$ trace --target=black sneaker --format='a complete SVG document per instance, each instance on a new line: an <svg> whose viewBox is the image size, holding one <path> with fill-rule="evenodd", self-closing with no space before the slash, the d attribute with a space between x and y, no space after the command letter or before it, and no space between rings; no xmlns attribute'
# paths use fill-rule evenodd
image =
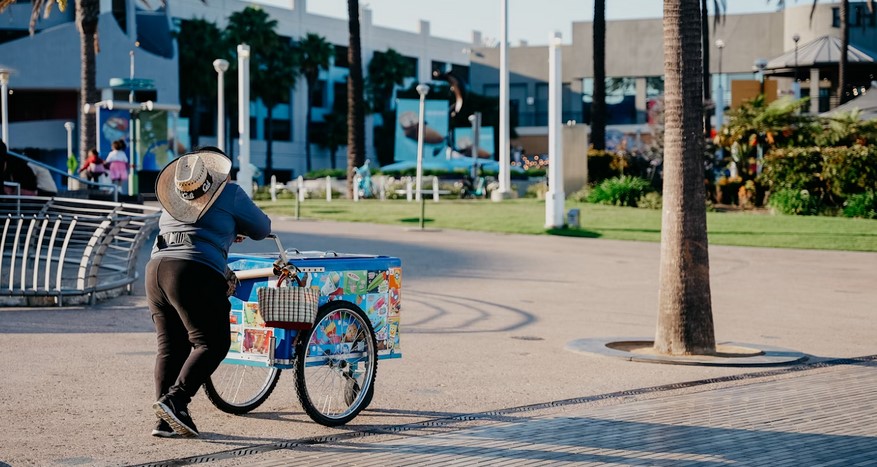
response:
<svg viewBox="0 0 877 467"><path fill-rule="evenodd" d="M155 427L152 431L152 436L158 437L169 438L176 436L176 434L172 427L163 419L159 419L157 422Z"/></svg>
<svg viewBox="0 0 877 467"><path fill-rule="evenodd" d="M185 437L198 437L199 434L195 425L190 416L187 408L175 401L172 397L165 395L155 402L152 407L156 415L168 423L178 435Z"/></svg>

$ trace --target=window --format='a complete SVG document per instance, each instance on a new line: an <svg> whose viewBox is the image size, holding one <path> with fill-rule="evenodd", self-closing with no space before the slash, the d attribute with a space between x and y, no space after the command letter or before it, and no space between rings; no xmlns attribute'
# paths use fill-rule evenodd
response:
<svg viewBox="0 0 877 467"><path fill-rule="evenodd" d="M340 45L334 45L334 66L344 68L349 68L348 53L348 47Z"/></svg>
<svg viewBox="0 0 877 467"><path fill-rule="evenodd" d="M267 137L268 132L271 131L273 141L291 141L291 125L289 119L283 119L273 118L270 127L267 117L264 121L265 132Z"/></svg>

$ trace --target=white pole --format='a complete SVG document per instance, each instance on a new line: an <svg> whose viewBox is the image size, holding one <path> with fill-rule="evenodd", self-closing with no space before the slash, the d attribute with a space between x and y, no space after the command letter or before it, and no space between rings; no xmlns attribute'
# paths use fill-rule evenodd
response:
<svg viewBox="0 0 877 467"><path fill-rule="evenodd" d="M548 142L549 160L549 188L546 194L546 228L561 228L564 224L564 204L565 196L563 182L563 176L562 117L561 50L560 52L561 38L560 33L556 33L550 38L549 61L549 110L548 114L549 122Z"/></svg>
<svg viewBox="0 0 877 467"><path fill-rule="evenodd" d="M354 180L353 201L358 203L359 199L359 187L363 177L358 174L354 176Z"/></svg>
<svg viewBox="0 0 877 467"><path fill-rule="evenodd" d="M277 183L276 176L272 174L270 181L270 187L269 191L271 196L271 200L274 202L278 201L277 200L276 192L277 188Z"/></svg>
<svg viewBox="0 0 877 467"><path fill-rule="evenodd" d="M64 127L66 131L67 143L67 155L68 159L73 153L72 138L72 132L76 125L72 122L65 122ZM76 189L75 185L77 182L70 177L68 177L67 182L67 189L72 190ZM68 174L74 175L76 170L74 169L71 173L68 168Z"/></svg>
<svg viewBox="0 0 877 467"><path fill-rule="evenodd" d="M432 184L433 200L435 202L439 202L439 181L437 176L433 176L432 180L433 186Z"/></svg>
<svg viewBox="0 0 877 467"><path fill-rule="evenodd" d="M413 201L413 182L411 178L412 177L406 177L406 200L409 202Z"/></svg>
<svg viewBox="0 0 877 467"><path fill-rule="evenodd" d="M500 69L500 114L499 131L500 135L499 150L499 188L492 197L495 202L508 196L510 185L510 163L509 94L509 74L507 50L508 46L508 0L501 0L501 20Z"/></svg>
<svg viewBox="0 0 877 467"><path fill-rule="evenodd" d="M239 119L238 123L239 129L239 171L237 177L238 184L250 198L252 198L253 182L253 174L250 164L250 131L249 127L250 111L250 98L249 94L250 80L249 66L250 54L250 47L244 43L237 46L238 62L239 84L238 94L239 98Z"/></svg>
<svg viewBox="0 0 877 467"><path fill-rule="evenodd" d="M420 97L417 148L417 159L416 182L415 200L420 202L422 194L423 158L424 132L425 106L425 98L429 90L429 86L425 84L419 84L416 89Z"/></svg>
<svg viewBox="0 0 877 467"><path fill-rule="evenodd" d="M297 192L298 190L297 198L300 199L304 199L305 194L304 181L303 176L300 175L297 179Z"/></svg>
<svg viewBox="0 0 877 467"><path fill-rule="evenodd" d="M229 66L229 61L222 59L216 59L213 63L214 68L217 72L218 76L217 81L218 90L217 97L217 147L225 153L225 129L224 96L224 74L227 70Z"/></svg>
<svg viewBox="0 0 877 467"><path fill-rule="evenodd" d="M332 189L331 180L332 180L330 176L326 176L325 180L326 184L326 201L331 203L332 199Z"/></svg>
<svg viewBox="0 0 877 467"><path fill-rule="evenodd" d="M0 137L10 150L11 146L9 138L8 105L8 87L10 70L0 69L0 123L2 123L2 132L0 132Z"/></svg>

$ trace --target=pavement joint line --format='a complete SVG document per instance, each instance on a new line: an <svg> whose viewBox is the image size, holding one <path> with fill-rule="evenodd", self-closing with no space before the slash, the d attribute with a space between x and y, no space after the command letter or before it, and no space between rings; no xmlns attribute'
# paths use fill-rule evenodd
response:
<svg viewBox="0 0 877 467"><path fill-rule="evenodd" d="M475 413L465 414L387 427L375 427L353 432L320 436L239 448L194 456L133 465L130 467L158 467L191 465L229 459L233 459L280 450L289 450L297 448L348 441L366 437L397 434L435 427L447 428L449 432L462 430L480 422L499 423L507 416L544 410L611 400L617 400L620 405L635 396L644 396L664 392L723 383L753 380L752 384L758 383L759 379L786 375L824 368L861 363L877 362L877 354L858 357L838 358L800 364L783 368L677 383L627 390L623 390L610 393L559 400Z"/></svg>

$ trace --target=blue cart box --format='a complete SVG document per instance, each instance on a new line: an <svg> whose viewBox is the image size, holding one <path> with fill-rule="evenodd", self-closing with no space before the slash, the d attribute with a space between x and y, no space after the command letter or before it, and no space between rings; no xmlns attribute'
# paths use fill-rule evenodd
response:
<svg viewBox="0 0 877 467"><path fill-rule="evenodd" d="M375 333L379 359L400 358L401 260L395 257L296 251L288 256L289 262L299 269L303 285L317 287L320 291L320 307L331 301L342 300L356 306L366 313ZM257 289L275 284L278 278L273 273L273 264L277 255L261 255L229 254L228 265L241 279L241 284L230 299L231 347L226 359L239 364L268 365L290 368L294 359L292 342L298 331L266 327L258 311ZM323 338L330 342L333 337L331 328Z"/></svg>

